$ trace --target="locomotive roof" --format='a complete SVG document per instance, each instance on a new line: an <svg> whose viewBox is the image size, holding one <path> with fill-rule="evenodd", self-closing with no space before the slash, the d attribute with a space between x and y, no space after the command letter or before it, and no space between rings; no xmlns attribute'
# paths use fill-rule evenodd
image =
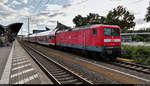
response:
<svg viewBox="0 0 150 86"><path fill-rule="evenodd" d="M92 24L94 25L89 25L77 27L75 27L80 29L89 28L94 26L98 27L99 26L112 26L119 27L116 25L110 25L98 24Z"/></svg>
<svg viewBox="0 0 150 86"><path fill-rule="evenodd" d="M89 25L83 26L72 28L72 30L73 30L86 29L95 27L102 26L107 26L105 27L109 26L107 27L111 26L116 27L120 27L116 25L110 25L98 24L92 24L94 25ZM67 29L66 31L68 31ZM64 32L65 32L65 31L64 30Z"/></svg>

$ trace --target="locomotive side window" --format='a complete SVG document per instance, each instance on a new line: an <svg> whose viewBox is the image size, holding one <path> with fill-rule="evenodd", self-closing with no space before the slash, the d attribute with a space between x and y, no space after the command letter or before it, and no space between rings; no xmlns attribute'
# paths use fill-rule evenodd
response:
<svg viewBox="0 0 150 86"><path fill-rule="evenodd" d="M54 40L54 36L52 36L48 37L52 40Z"/></svg>
<svg viewBox="0 0 150 86"><path fill-rule="evenodd" d="M120 35L120 30L117 28L105 28L103 29L104 35Z"/></svg>
<svg viewBox="0 0 150 86"><path fill-rule="evenodd" d="M54 36L52 36L52 40L54 40Z"/></svg>
<svg viewBox="0 0 150 86"><path fill-rule="evenodd" d="M94 28L92 30L93 35L96 35L97 34L97 30L98 29Z"/></svg>

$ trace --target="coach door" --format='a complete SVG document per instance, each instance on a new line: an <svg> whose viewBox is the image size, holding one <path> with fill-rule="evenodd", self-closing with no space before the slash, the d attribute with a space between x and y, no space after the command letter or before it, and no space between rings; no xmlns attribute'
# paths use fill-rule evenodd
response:
<svg viewBox="0 0 150 86"><path fill-rule="evenodd" d="M84 49L88 48L87 47L88 42L89 32L90 29L86 28L88 29L84 29L83 32L84 33L83 36L83 41L84 39L83 43L84 45Z"/></svg>
<svg viewBox="0 0 150 86"><path fill-rule="evenodd" d="M82 32L84 32L83 38L84 36L84 42L83 40L84 44L84 47L82 48L86 49L86 42L87 44L86 40L86 36L87 38L86 34L86 30Z"/></svg>

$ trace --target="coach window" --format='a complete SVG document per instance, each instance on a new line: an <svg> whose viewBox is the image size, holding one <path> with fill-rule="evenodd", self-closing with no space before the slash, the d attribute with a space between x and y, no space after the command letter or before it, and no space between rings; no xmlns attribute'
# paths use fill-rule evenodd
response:
<svg viewBox="0 0 150 86"><path fill-rule="evenodd" d="M52 35L51 40L54 40L54 36L53 37Z"/></svg>
<svg viewBox="0 0 150 86"><path fill-rule="evenodd" d="M96 35L97 34L97 30L98 29L94 28L92 30L93 35Z"/></svg>

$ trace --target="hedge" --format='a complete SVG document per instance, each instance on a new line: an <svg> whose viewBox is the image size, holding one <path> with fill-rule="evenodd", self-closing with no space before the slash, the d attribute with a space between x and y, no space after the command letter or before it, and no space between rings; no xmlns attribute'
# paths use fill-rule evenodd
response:
<svg viewBox="0 0 150 86"><path fill-rule="evenodd" d="M136 63L140 64L149 65L150 65L150 47L144 46L131 46L123 45L122 48L125 52L122 54L122 58L127 58L134 59Z"/></svg>

